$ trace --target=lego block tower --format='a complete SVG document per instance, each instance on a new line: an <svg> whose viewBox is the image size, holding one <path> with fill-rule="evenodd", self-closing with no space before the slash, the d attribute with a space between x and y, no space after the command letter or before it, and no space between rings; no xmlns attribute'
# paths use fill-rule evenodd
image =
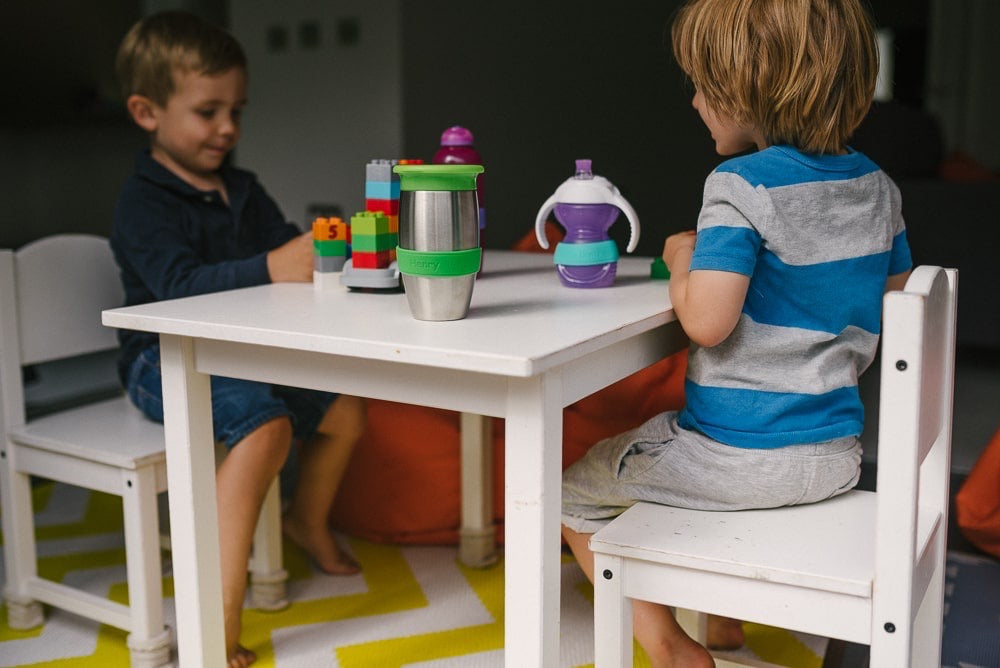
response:
<svg viewBox="0 0 1000 668"><path fill-rule="evenodd" d="M395 161L381 159L370 161L366 166L365 197L365 211L357 214L351 218L352 233L353 265L354 269L386 269L395 258L395 251L398 241L398 229L400 186L399 177L391 171Z"/></svg>
<svg viewBox="0 0 1000 668"><path fill-rule="evenodd" d="M319 217L312 222L314 264L313 271L313 282L316 287L323 288L339 279L339 273L344 267L347 257L347 246L350 241L348 225L338 217L325 218Z"/></svg>
<svg viewBox="0 0 1000 668"><path fill-rule="evenodd" d="M390 233L398 236L399 202L400 198L400 183L399 176L392 171L393 166L399 162L409 162L382 159L370 161L366 166L365 197L365 207L367 212L381 212L387 217ZM395 242L391 248L395 249Z"/></svg>
<svg viewBox="0 0 1000 668"><path fill-rule="evenodd" d="M351 243L351 259L344 267L340 280L342 284L352 288L398 288L400 284L398 270L395 264L395 250L398 243L398 230L400 187L399 178L391 169L398 161L386 159L375 159L366 164L365 181L365 210L351 217L350 231Z"/></svg>

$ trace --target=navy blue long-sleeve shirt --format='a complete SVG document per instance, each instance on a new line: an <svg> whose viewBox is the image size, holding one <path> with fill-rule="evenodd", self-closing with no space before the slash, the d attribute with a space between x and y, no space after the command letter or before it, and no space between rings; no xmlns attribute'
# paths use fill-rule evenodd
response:
<svg viewBox="0 0 1000 668"><path fill-rule="evenodd" d="M148 150L142 150L136 156L135 171L126 183L116 206L110 243L121 272L127 306L262 284L270 282L266 261L266 253L299 235L301 231L287 220L251 172L224 165L220 171L229 199L228 206L218 191L202 191L186 183L152 158ZM158 342L157 334L119 330L122 349L118 369L123 382L133 361L143 349Z"/></svg>

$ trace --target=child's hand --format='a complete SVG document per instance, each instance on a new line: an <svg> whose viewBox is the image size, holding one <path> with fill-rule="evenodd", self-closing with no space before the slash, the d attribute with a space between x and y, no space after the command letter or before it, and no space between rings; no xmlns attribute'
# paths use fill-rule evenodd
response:
<svg viewBox="0 0 1000 668"><path fill-rule="evenodd" d="M267 267L272 282L308 282L312 281L313 265L313 237L311 232L306 232L269 252L267 256Z"/></svg>
<svg viewBox="0 0 1000 668"><path fill-rule="evenodd" d="M684 254L689 261L695 247L696 233L693 229L674 234L667 238L665 242L662 257L672 275L676 268L678 257L678 253L683 250L689 251Z"/></svg>

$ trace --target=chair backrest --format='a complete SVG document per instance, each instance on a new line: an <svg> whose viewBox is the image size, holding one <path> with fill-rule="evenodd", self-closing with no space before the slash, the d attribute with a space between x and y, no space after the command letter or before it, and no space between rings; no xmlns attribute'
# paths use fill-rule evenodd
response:
<svg viewBox="0 0 1000 668"><path fill-rule="evenodd" d="M873 632L892 632L888 626L895 620L908 620L923 596L937 563L942 563L946 542L952 419L956 309L957 271L922 265L914 270L903 291L889 293L884 297L878 451L875 586L873 593Z"/></svg>
<svg viewBox="0 0 1000 668"><path fill-rule="evenodd" d="M124 304L124 293L108 240L98 235L68 234L46 237L28 244L17 251L0 250L0 402L3 408L3 421L0 425L10 427L24 422L24 404L21 371L22 366L112 349L118 346L115 330L102 326L101 311Z"/></svg>

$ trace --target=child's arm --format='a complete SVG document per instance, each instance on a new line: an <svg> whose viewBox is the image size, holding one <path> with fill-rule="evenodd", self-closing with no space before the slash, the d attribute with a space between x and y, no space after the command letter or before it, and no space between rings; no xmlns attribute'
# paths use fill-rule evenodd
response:
<svg viewBox="0 0 1000 668"><path fill-rule="evenodd" d="M308 282L312 280L313 264L313 239L312 232L306 232L296 237L267 253L267 269L272 282L292 281L297 282Z"/></svg>
<svg viewBox="0 0 1000 668"><path fill-rule="evenodd" d="M286 266L296 261L288 255L298 255L300 264L297 280L310 280L312 271L311 241L300 241L299 254L290 251L302 234L298 228L285 222L276 206L259 188L252 192L246 206L257 211L244 229L250 236L251 246L245 258L232 250L237 241L227 242L227 236L232 230L203 226L197 217L186 211L183 201L160 187L140 181L138 186L126 190L116 208L111 240L127 291L132 290L139 302L183 297L268 283L273 280L291 280ZM288 244L288 254L279 253L278 279L272 277L268 254Z"/></svg>
<svg viewBox="0 0 1000 668"><path fill-rule="evenodd" d="M909 270L904 272L894 275L888 277L885 288L885 292L894 291L901 291L903 290L911 272Z"/></svg>
<svg viewBox="0 0 1000 668"><path fill-rule="evenodd" d="M693 230L673 235L666 240L662 256L670 271L670 295L674 310L685 332L692 341L704 347L712 347L724 341L734 329L739 319L749 286L749 277L735 272L708 270L688 271L695 244L696 235Z"/></svg>

